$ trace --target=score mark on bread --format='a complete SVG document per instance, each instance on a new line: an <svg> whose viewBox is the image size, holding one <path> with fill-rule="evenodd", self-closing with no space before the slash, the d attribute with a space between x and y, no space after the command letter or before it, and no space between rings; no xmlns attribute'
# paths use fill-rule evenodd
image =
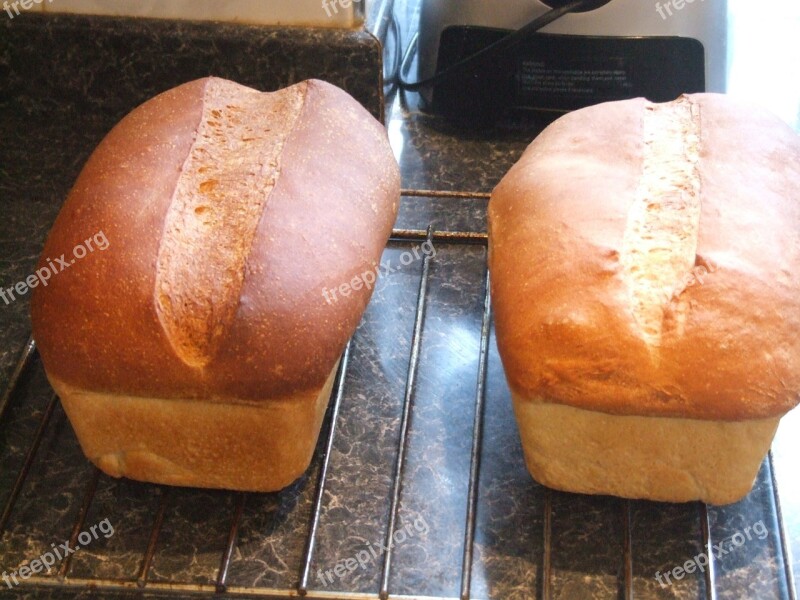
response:
<svg viewBox="0 0 800 600"><path fill-rule="evenodd" d="M657 106L643 98L601 104L569 113L543 130L493 192L488 206L491 283L497 346L508 381L528 470L540 484L571 492L675 502L733 503L744 497L753 485L782 415L797 405L800 386L800 244L800 137L776 116L723 95L694 94Z"/></svg>
<svg viewBox="0 0 800 600"><path fill-rule="evenodd" d="M263 492L278 491L302 475L313 457L343 351L358 326L374 288L353 289L348 302L326 303L319 289L341 284L379 261L392 231L400 198L400 174L385 128L355 98L330 83L313 79L266 94L232 82L211 77L185 83L142 103L113 128L89 158L49 233L39 266L50 256L66 255L89 233L102 230L113 243L97 260L87 261L33 291L31 323L47 376L58 394L86 456L107 474L162 484Z"/></svg>
<svg viewBox="0 0 800 600"><path fill-rule="evenodd" d="M667 314L680 329L685 317L685 306L673 301L682 290L681 285L695 266L701 211L701 183L698 165L700 158L700 107L685 96L675 102L663 104L652 104L645 107L643 121L643 173L627 218L620 259L623 269L623 277L628 288L630 307L642 337L652 348L660 345Z"/></svg>
<svg viewBox="0 0 800 600"><path fill-rule="evenodd" d="M307 88L304 82L279 93L263 93L220 79L211 79L206 86L202 116L194 143L184 164L166 218L158 254L155 288L155 304L159 320L175 352L188 365L201 369L213 359L220 338L235 317L245 274L245 265L261 215L280 175L280 158L284 144L294 128L303 107ZM264 119L253 127L253 119L241 119L246 114L275 115L270 119Z"/></svg>

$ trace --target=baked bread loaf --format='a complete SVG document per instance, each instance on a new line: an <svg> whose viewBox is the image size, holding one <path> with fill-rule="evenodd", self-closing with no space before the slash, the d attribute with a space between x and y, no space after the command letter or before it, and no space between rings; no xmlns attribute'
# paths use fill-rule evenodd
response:
<svg viewBox="0 0 800 600"><path fill-rule="evenodd" d="M695 500L721 504L735 502L748 493L782 416L798 403L800 374L800 138L776 117L723 96L701 94L658 105L639 99L598 105L566 115L544 130L494 190L489 207L490 264L498 346L512 394L528 468L538 482L565 491L677 502Z"/></svg>
<svg viewBox="0 0 800 600"><path fill-rule="evenodd" d="M210 78L187 83L151 99L124 118L105 138L87 162L50 232L39 267L60 256L73 257L73 248L101 232L107 249L88 253L33 291L32 314L34 334L48 377L59 396L87 457L110 475L167 484L260 491L277 490L292 482L306 470L316 443L340 356L371 296L371 285L353 285L333 298L323 291L335 290L368 271L372 274L391 232L399 200L399 171L383 127L343 90L313 79L273 93L262 93L222 79Z"/></svg>

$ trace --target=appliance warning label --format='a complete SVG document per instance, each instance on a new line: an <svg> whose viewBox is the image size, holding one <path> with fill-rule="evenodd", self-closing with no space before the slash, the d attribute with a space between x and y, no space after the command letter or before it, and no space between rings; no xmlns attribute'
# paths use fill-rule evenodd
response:
<svg viewBox="0 0 800 600"><path fill-rule="evenodd" d="M542 99L558 97L562 99L586 100L601 97L627 96L633 90L634 86L627 71L621 68L586 68L590 65L577 66L570 68L550 68L546 62L542 61L523 59L520 64L519 87L521 93Z"/></svg>
<svg viewBox="0 0 800 600"><path fill-rule="evenodd" d="M517 48L515 60L515 105L520 108L535 110L568 111L598 103L642 96L656 102L673 100L681 94L705 91L704 48L700 42L691 38L668 37L638 37L632 38L544 34L535 34Z"/></svg>

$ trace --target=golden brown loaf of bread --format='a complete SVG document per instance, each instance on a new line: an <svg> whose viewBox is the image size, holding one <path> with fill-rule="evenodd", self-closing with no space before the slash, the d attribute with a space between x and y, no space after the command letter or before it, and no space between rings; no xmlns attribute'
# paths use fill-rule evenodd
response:
<svg viewBox="0 0 800 600"><path fill-rule="evenodd" d="M800 166L800 138L776 117L721 95L687 95L671 103L654 104L642 99L599 105L567 115L542 132L496 188L490 203L490 263L498 344L515 403L529 465L535 477L553 486L578 491L670 500L732 501L747 491L772 438L778 418L797 404L800 387Z"/></svg>
<svg viewBox="0 0 800 600"><path fill-rule="evenodd" d="M87 456L111 474L173 484L264 490L281 488L300 475L310 461L337 362L370 297L372 286L362 286L330 303L322 294L375 267L391 231L399 199L399 173L384 128L344 91L315 79L272 93L262 93L225 80L210 78L188 83L155 97L132 112L109 133L88 161L55 222L42 254L42 265L51 257L70 256L75 245L101 230L108 241L107 250L89 255L35 290L32 305L34 333L48 376L60 395Z"/></svg>

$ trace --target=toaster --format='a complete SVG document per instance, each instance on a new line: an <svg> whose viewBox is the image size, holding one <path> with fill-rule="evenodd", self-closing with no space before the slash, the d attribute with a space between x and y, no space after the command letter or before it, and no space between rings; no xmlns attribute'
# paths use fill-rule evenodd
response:
<svg viewBox="0 0 800 600"><path fill-rule="evenodd" d="M578 11L568 12L522 40L511 49L473 64L458 77L449 77L421 88L423 109L466 123L486 124L509 112L562 113L596 103L642 96L658 102L671 100L683 93L725 92L727 71L727 0L588 0ZM552 10L569 3L565 0L422 0L418 44L418 79L426 80L454 66Z"/></svg>

